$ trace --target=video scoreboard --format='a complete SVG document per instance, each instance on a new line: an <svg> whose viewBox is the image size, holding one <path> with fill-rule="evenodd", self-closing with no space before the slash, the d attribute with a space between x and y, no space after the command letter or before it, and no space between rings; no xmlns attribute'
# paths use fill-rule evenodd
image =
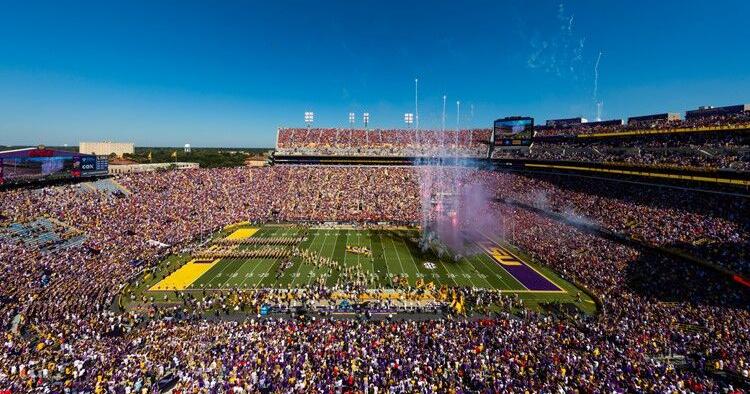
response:
<svg viewBox="0 0 750 394"><path fill-rule="evenodd" d="M0 156L0 184L7 183L27 182L39 180L54 180L70 178L100 176L108 174L108 158L104 156L82 155L77 153L63 152L46 149L35 149L13 154Z"/></svg>
<svg viewBox="0 0 750 394"><path fill-rule="evenodd" d="M523 117L515 116L513 117L507 117L495 120L493 127L493 138L492 142L497 146L526 146L530 145L534 130L534 119L530 117Z"/></svg>

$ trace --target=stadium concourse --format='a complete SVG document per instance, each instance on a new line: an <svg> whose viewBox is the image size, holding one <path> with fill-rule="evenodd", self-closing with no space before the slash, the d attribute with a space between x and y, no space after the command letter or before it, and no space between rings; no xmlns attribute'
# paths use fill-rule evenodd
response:
<svg viewBox="0 0 750 394"><path fill-rule="evenodd" d="M127 392L171 389L175 392L246 390L252 392L383 392L652 391L736 392L746 386L750 359L750 297L747 290L716 271L601 235L578 226L583 222L626 234L651 244L677 247L738 273L747 274L748 223L745 197L582 178L556 177L455 168L391 167L274 166L263 168L204 169L127 175L116 178L131 195L87 191L73 185L3 190L0 209L5 224L50 218L73 227L86 236L83 245L43 252L20 241L0 243L3 281L0 309L5 336L0 361L0 389L13 391ZM515 297L471 288L458 289L465 298L467 317L420 320L358 320L262 318L234 313L280 299L278 290L229 291L185 298L172 306L122 312L113 307L123 285L139 279L143 269L157 266L164 256L190 249L205 236L240 220L259 222L326 222L414 224L420 220L419 181L429 171L452 171L461 181L482 183L499 198L485 208L502 218L511 243L548 267L591 291L602 305L596 316L573 312L549 313L525 309ZM296 296L303 300L325 297L332 289L316 286L296 289Z"/></svg>

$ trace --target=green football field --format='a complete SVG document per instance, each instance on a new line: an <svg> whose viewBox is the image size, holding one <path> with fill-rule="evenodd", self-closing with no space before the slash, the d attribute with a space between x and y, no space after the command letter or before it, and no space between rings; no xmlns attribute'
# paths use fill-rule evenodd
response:
<svg viewBox="0 0 750 394"><path fill-rule="evenodd" d="M327 230L309 230L307 240L300 244L300 248L310 249L319 255L331 258L348 266L359 266L377 275L380 284L385 286L391 283L394 275L406 278L414 286L418 278L433 282L437 285L515 290L524 290L523 286L497 266L487 255L480 254L455 262L446 262L431 253L422 253L411 239L419 236L417 231L403 230L353 230L341 229ZM195 282L190 288L226 289L233 288L281 287L303 287L314 283L322 275L329 287L337 283L339 272L325 268L317 268L293 258L294 264L279 278L274 277L279 261L267 259L242 260L238 259L223 259ZM264 227L254 237L271 237L298 236L301 229ZM363 246L372 251L373 257L346 252L346 245L359 247Z"/></svg>
<svg viewBox="0 0 750 394"><path fill-rule="evenodd" d="M457 261L441 258L431 251L424 252L418 247L419 230L413 229L309 228L292 225L267 225L261 227L251 238L306 237L296 247L336 261L340 267L357 267L373 279L372 288L385 288L392 287L394 276L404 278L413 287L419 282L434 284L436 289L442 286L494 289L509 293L516 293L524 299L543 301L570 301L576 297L577 289L542 265L533 262L520 251L507 244L501 244L555 287L554 291L535 291L528 288L514 276L513 267L501 264L488 253L479 248L472 254ZM304 263L299 256L279 259L259 258L220 258L213 266L187 286L183 291L220 291L234 289L280 288L298 288L322 282L329 286L346 284L346 280L340 278L342 268L334 269ZM188 255L177 255L168 259L170 273L193 258ZM347 251L347 247L363 247L371 252L371 256ZM238 228L233 228L215 235L214 241L225 238ZM237 245L237 250L253 250L261 246ZM280 272L279 267L285 261L290 261L292 265ZM169 277L169 272L165 272L160 278ZM160 291L147 291L159 295Z"/></svg>

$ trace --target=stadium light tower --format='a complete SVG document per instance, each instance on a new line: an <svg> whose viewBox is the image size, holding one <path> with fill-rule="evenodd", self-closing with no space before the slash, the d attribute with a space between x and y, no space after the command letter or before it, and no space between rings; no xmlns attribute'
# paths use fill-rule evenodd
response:
<svg viewBox="0 0 750 394"><path fill-rule="evenodd" d="M416 127L415 127L418 132L419 128L419 122L418 101L418 78L415 78L415 110L414 117L415 119Z"/></svg>
<svg viewBox="0 0 750 394"><path fill-rule="evenodd" d="M305 124L306 124L308 128L310 128L314 120L314 112L305 112L304 115Z"/></svg>
<svg viewBox="0 0 750 394"><path fill-rule="evenodd" d="M460 101L456 101L457 111L456 123L457 127L457 131L460 130Z"/></svg>
<svg viewBox="0 0 750 394"><path fill-rule="evenodd" d="M445 131L446 111L446 102L447 96L445 95L443 95L443 99L442 116L441 127L441 131Z"/></svg>
<svg viewBox="0 0 750 394"><path fill-rule="evenodd" d="M369 122L369 113L367 112L366 111L363 115L363 120L365 129L367 129Z"/></svg>
<svg viewBox="0 0 750 394"><path fill-rule="evenodd" d="M410 128L414 121L414 115L411 113L405 113L404 116L404 121Z"/></svg>
<svg viewBox="0 0 750 394"><path fill-rule="evenodd" d="M349 123L351 128L354 128L355 120L355 113L351 112L349 114Z"/></svg>

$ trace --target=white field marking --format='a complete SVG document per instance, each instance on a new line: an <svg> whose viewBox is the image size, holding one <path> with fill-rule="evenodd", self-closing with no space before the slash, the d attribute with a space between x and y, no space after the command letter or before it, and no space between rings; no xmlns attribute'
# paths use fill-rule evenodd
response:
<svg viewBox="0 0 750 394"><path fill-rule="evenodd" d="M225 258L227 259L220 259L220 261L216 263L218 264L224 262L227 264L224 264L220 271L208 280L207 285L212 284L216 285L217 286L223 286L225 282L226 281L221 281L218 283L213 283L215 279L219 279L219 280L224 276L222 275L227 269L227 268L231 267L234 259L230 258Z"/></svg>
<svg viewBox="0 0 750 394"><path fill-rule="evenodd" d="M455 287L461 287L455 279L455 274L451 273L447 268L447 264L438 256L435 256L439 258L438 259L436 263L441 265L443 269L446 273L446 277L453 281ZM440 280L443 277L437 272L433 272L435 273L432 273L433 278ZM442 280L441 283L442 285Z"/></svg>
<svg viewBox="0 0 750 394"><path fill-rule="evenodd" d="M249 279L254 277L254 272L256 268L257 270L257 264L253 269L253 270L247 273L246 272L245 278L241 282L237 284L237 287L242 288L246 288L249 284ZM263 228L264 232L268 234L269 235L274 235L278 230L274 228L275 229L271 229ZM247 260L243 260L243 261L242 265L247 264ZM258 232L261 231L259 228Z"/></svg>
<svg viewBox="0 0 750 394"><path fill-rule="evenodd" d="M330 255L326 256L333 261L334 257L336 249L336 245L338 241L338 238L340 234L340 230L337 230L332 247L331 248ZM331 270L329 267L326 272L324 270L322 274L329 274L332 276ZM316 269L315 276L317 277L319 273ZM321 248L321 256L323 252ZM347 236L348 238L348 234L347 232Z"/></svg>
<svg viewBox="0 0 750 394"><path fill-rule="evenodd" d="M238 285L244 288L248 288L252 281L252 288L257 288L258 284L263 280L259 273L260 280L256 282L255 280L249 281L244 280ZM254 278L256 269L261 265L259 261L258 264L255 265L250 273L250 278ZM275 236L280 230L275 228L268 234ZM286 229L283 229L284 232L280 235L286 235Z"/></svg>
<svg viewBox="0 0 750 394"><path fill-rule="evenodd" d="M318 267L317 267L313 265L308 273L307 285L309 285L313 277L313 276L317 276L317 273ZM326 230L324 238L319 251L318 251L317 255L322 257L322 252L326 245L329 232L327 231ZM336 234L336 239L338 236L338 231ZM334 242L334 250L335 248L335 240Z"/></svg>
<svg viewBox="0 0 750 394"><path fill-rule="evenodd" d="M400 237L400 242L404 247L408 253L409 258L411 259L412 263L415 268L417 272L417 274L419 274L423 275L418 264L417 263L414 259L412 255L411 251L405 241L401 238Z"/></svg>
<svg viewBox="0 0 750 394"><path fill-rule="evenodd" d="M381 249L383 254L383 258L385 262L386 267L386 271L385 276L388 278L392 278L392 274L390 272L388 265L388 260L386 256L386 253L385 248L383 245L383 241L382 236L380 232L376 232L380 240Z"/></svg>
<svg viewBox="0 0 750 394"><path fill-rule="evenodd" d="M337 234L333 244L333 247L331 248L331 252L330 256L327 256L332 260L333 260L335 254L337 241L340 234L340 233L337 232ZM331 270L329 268L327 274L331 274ZM345 256L344 261L346 261L346 254L343 256ZM347 232L347 238L348 240L348 235L349 233Z"/></svg>
<svg viewBox="0 0 750 394"><path fill-rule="evenodd" d="M290 285L294 283L294 278L296 278L300 276L299 272L301 269L302 265L302 261L300 258L297 264L297 268L292 272L288 272L288 276L292 278L293 278L291 283L290 281ZM309 246L312 247L315 243L317 240L319 236L319 232L317 230L310 242ZM300 248L301 252L302 248Z"/></svg>
<svg viewBox="0 0 750 394"><path fill-rule="evenodd" d="M253 268L250 272L246 274L246 278L238 285L241 288L249 288L252 283L252 288L257 288L262 281L264 277L264 273L262 269L256 276L256 270L261 266L265 259L257 262ZM287 235L287 229L285 228L282 229L274 228L263 232L267 235L271 235L275 236L278 235L283 236ZM265 271L266 277L268 274L268 272L272 266ZM243 263L246 264L248 260L244 260ZM282 230L281 234L277 234ZM254 280L257 276L258 280Z"/></svg>
<svg viewBox="0 0 750 394"><path fill-rule="evenodd" d="M305 265L300 257L298 263L298 267L293 273L289 273L293 280L289 283L293 288L296 283L297 278L301 277L302 266ZM315 231L315 234L307 250L311 250L320 237L319 235L321 231Z"/></svg>
<svg viewBox="0 0 750 394"><path fill-rule="evenodd" d="M370 230L365 230L366 232L366 236L369 244L369 248L373 256L370 260L371 272L375 274L374 259L374 248L372 244L372 239L371 235Z"/></svg>
<svg viewBox="0 0 750 394"><path fill-rule="evenodd" d="M394 253L395 253L399 262L399 264L401 268L401 275L407 274L405 270L399 254L396 248L395 242L394 242L392 237L389 237L390 240L392 244Z"/></svg>
<svg viewBox="0 0 750 394"><path fill-rule="evenodd" d="M470 257L475 260L480 264L482 264L485 268L489 268L489 272L491 272L501 283L505 289L510 289L511 287L505 279L495 271L497 267L489 266L477 255L474 255ZM486 256L483 249L482 254ZM494 287L490 283L490 288ZM511 274L511 278L515 279ZM489 283L489 280L484 279ZM518 283L522 286L524 285Z"/></svg>
<svg viewBox="0 0 750 394"><path fill-rule="evenodd" d="M258 287L264 278L268 276L269 272L268 271L270 268L264 271L265 272L259 272L256 276L255 274L255 270L259 267L260 267L263 262L265 262L265 260L266 259L258 261L258 262L251 272L251 275L253 275L259 278L257 281L253 280L253 288L258 288ZM273 264L271 264L272 268Z"/></svg>
<svg viewBox="0 0 750 394"><path fill-rule="evenodd" d="M464 269L464 265L460 260L457 264L458 268L461 272L461 276L469 280L472 286L478 288L492 288L492 285L486 280L482 280L488 285L485 287L481 286L477 286L477 283L473 279L474 275L468 269ZM476 273L479 273L471 264L467 264L472 267ZM469 263L466 260L465 263Z"/></svg>
<svg viewBox="0 0 750 394"><path fill-rule="evenodd" d="M208 280L207 285L211 285L214 279L219 279L223 278L223 274L228 268L233 266L235 259L231 258L227 258L218 260L220 261L215 264L223 263L226 259L226 264L224 264L221 270L216 274ZM214 285L219 286L225 286L228 279L217 283L213 283ZM208 272L200 276L196 281L208 273Z"/></svg>
<svg viewBox="0 0 750 394"><path fill-rule="evenodd" d="M231 272L230 274L231 269L226 272L227 268L237 268L237 259L233 258L226 259L228 264L224 268L217 276L217 277L221 279L221 283L217 285L222 288L227 288L227 283L231 278Z"/></svg>
<svg viewBox="0 0 750 394"><path fill-rule="evenodd" d="M265 278L271 275L271 271L273 267L271 263L265 271L258 274L259 279L256 283L254 280L253 288L258 288L259 286ZM288 228L283 228L283 232L279 235L283 237L286 236L294 236L299 233L297 230ZM253 270L253 272L260 266L260 262Z"/></svg>
<svg viewBox="0 0 750 394"><path fill-rule="evenodd" d="M358 252L356 255L356 265L359 267L361 263L360 262L360 255ZM356 241L357 247L360 247L360 243L359 232L357 232L356 235ZM347 235L347 243L348 245L349 234L348 232ZM346 257L346 254L345 255Z"/></svg>

